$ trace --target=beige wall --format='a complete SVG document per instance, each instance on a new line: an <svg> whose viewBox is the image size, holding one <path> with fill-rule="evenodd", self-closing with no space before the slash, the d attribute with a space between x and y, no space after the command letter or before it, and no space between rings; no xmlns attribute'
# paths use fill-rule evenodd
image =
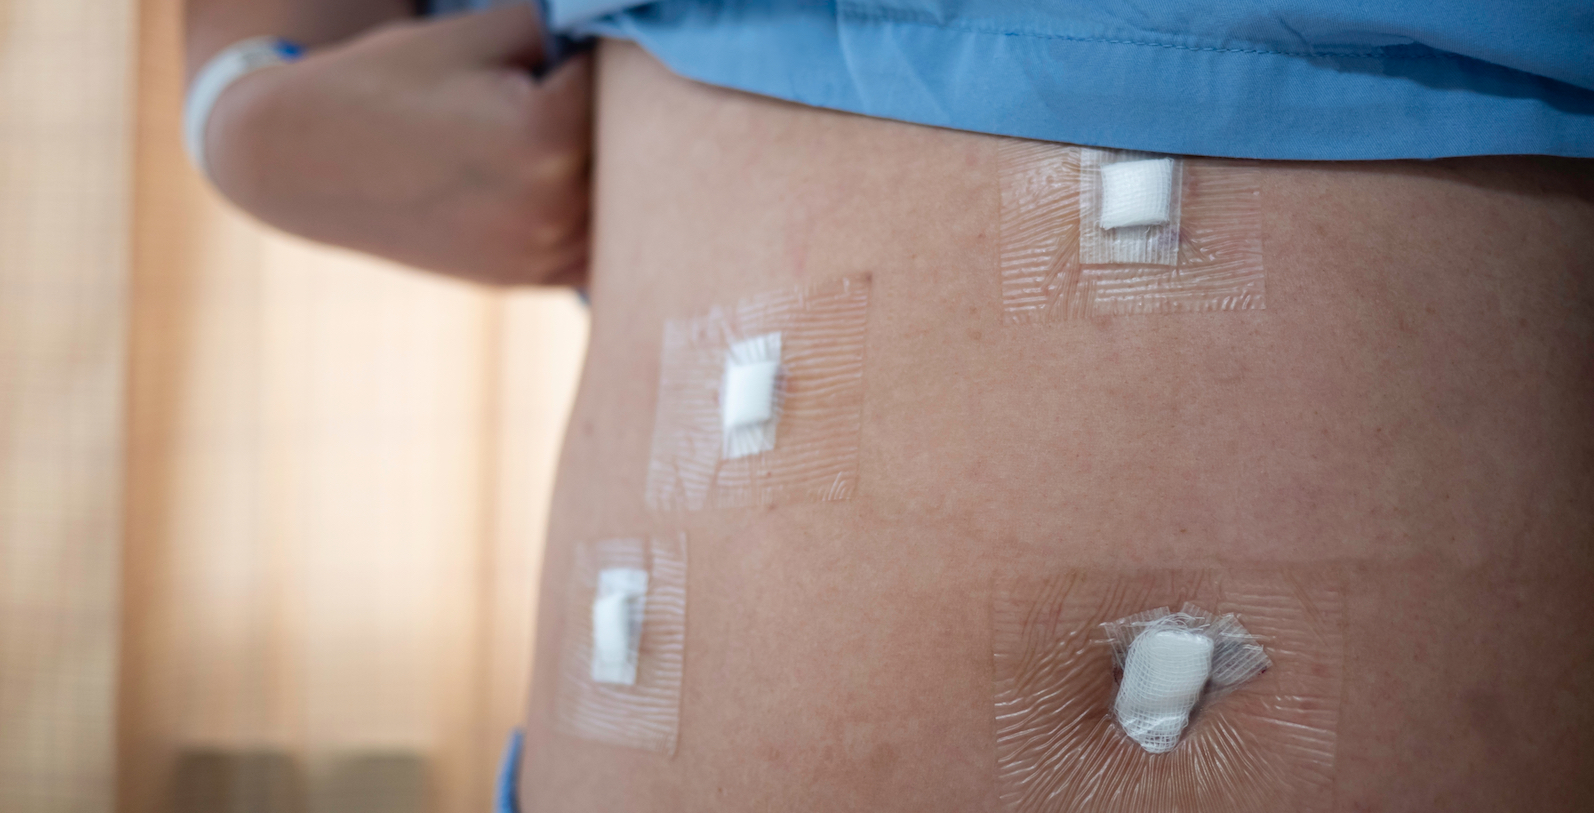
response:
<svg viewBox="0 0 1594 813"><path fill-rule="evenodd" d="M131 145L133 5L119 0L0 0L0 812L110 811L112 800L122 448Z"/></svg>
<svg viewBox="0 0 1594 813"><path fill-rule="evenodd" d="M493 293L267 233L226 208L185 165L178 142L178 4L175 0L145 0L136 10L102 0L0 0L0 375L0 810L486 810L501 742L518 717L528 678L536 580L553 467L585 340L585 312L569 293Z"/></svg>

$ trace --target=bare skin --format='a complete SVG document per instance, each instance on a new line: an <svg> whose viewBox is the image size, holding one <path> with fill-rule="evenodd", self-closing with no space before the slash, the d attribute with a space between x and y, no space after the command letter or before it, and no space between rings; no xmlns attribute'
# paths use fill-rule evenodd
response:
<svg viewBox="0 0 1594 813"><path fill-rule="evenodd" d="M1346 593L1344 679L1332 793L1313 801L1333 810L1575 810L1584 802L1594 750L1594 639L1585 626L1594 597L1594 187L1586 164L1521 158L1345 165L1265 164L1263 176L1267 310L1172 316L1135 316L1019 328L1002 324L995 256L999 216L995 138L843 115L701 86L675 77L632 45L604 44L599 66L590 353L563 455L546 558L522 787L524 811L852 810L996 811L990 614L992 582L1006 573L1160 565L1225 568L1279 563L1342 578ZM651 513L643 503L663 323L746 295L864 271L872 274L860 487L850 502L675 514ZM690 535L687 673L674 758L569 738L551 727L567 577L578 541L676 530Z"/></svg>

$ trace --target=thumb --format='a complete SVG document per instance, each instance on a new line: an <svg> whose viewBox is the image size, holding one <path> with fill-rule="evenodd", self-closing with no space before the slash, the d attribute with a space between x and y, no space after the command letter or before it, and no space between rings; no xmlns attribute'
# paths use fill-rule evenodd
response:
<svg viewBox="0 0 1594 813"><path fill-rule="evenodd" d="M530 0L523 0L480 11L441 18L427 26L427 37L438 50L438 55L450 63L477 66L503 64L534 66L540 63L543 55L543 26L538 14Z"/></svg>

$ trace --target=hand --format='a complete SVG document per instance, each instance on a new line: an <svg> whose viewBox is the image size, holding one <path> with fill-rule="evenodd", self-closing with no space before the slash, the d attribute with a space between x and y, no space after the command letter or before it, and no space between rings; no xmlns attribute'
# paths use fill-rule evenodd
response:
<svg viewBox="0 0 1594 813"><path fill-rule="evenodd" d="M585 278L591 125L591 67L588 55L579 55L537 83L527 69L540 58L541 29L528 3L431 21L408 21L383 27L341 45L313 51L296 63L261 70L239 81L218 99L207 134L207 153L217 187L236 204L270 224L305 237L489 284L577 284Z"/></svg>

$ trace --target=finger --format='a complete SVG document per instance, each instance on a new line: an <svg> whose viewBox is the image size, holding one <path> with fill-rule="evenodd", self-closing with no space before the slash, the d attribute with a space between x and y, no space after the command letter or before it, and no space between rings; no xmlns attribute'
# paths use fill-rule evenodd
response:
<svg viewBox="0 0 1594 813"><path fill-rule="evenodd" d="M425 36L446 61L464 65L487 65L506 64L535 65L542 59L543 29L537 13L530 2L517 2L477 12L442 18L426 26Z"/></svg>
<svg viewBox="0 0 1594 813"><path fill-rule="evenodd" d="M583 52L572 57L537 83L534 95L538 115L533 117L534 131L550 141L565 142L584 142L590 137L593 64L591 52Z"/></svg>
<svg viewBox="0 0 1594 813"><path fill-rule="evenodd" d="M542 77L539 84L544 95L551 97L582 96L590 95L593 78L593 64L591 51L583 51L568 58L554 70Z"/></svg>

